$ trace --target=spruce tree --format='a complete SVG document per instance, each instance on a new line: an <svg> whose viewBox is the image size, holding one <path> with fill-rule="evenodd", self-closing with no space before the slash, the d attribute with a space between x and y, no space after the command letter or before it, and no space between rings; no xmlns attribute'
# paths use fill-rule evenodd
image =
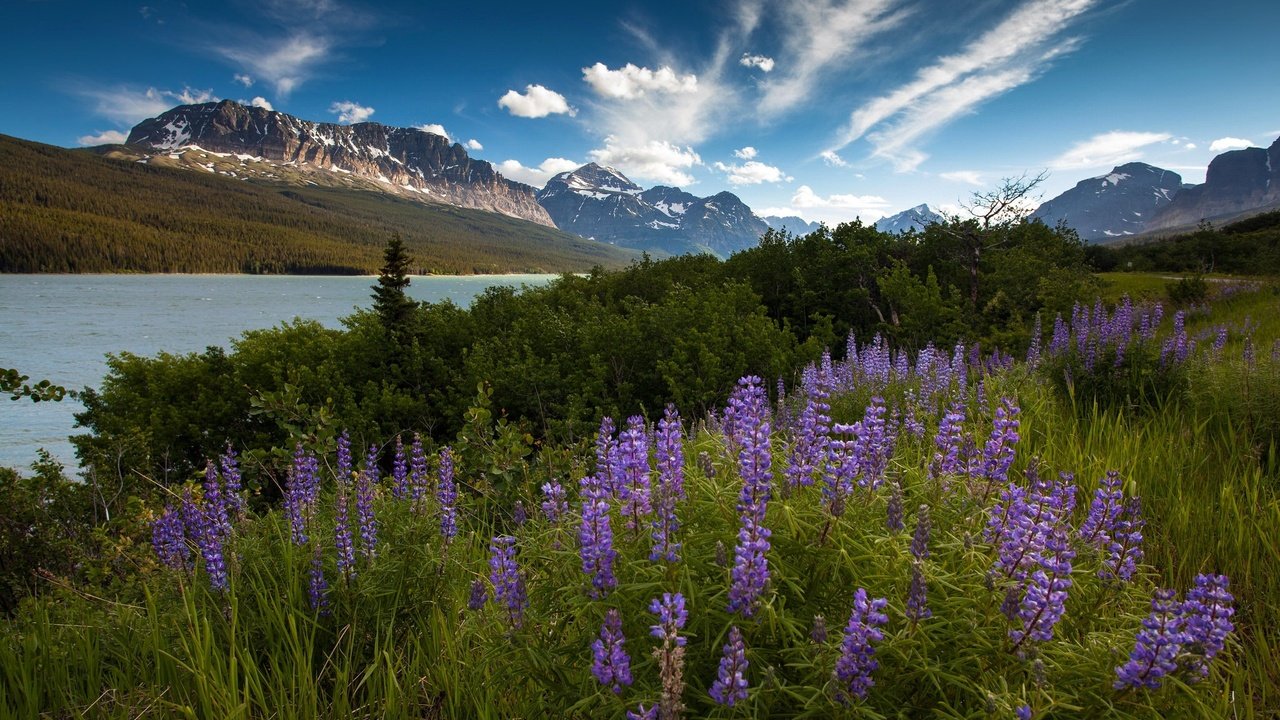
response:
<svg viewBox="0 0 1280 720"><path fill-rule="evenodd" d="M393 337L400 338L407 330L407 325L416 303L406 295L405 289L410 285L408 274L412 259L405 251L401 237L397 232L389 241L384 251L384 261L377 282L373 289L374 310L384 326Z"/></svg>

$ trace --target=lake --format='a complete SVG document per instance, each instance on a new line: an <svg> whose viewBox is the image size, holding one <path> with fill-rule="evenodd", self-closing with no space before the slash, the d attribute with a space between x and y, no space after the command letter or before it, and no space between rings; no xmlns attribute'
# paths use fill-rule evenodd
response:
<svg viewBox="0 0 1280 720"><path fill-rule="evenodd" d="M0 368L15 368L35 381L46 379L70 389L98 386L106 371L106 354L126 351L141 354L198 352L213 344L227 347L246 330L272 327L295 318L314 319L329 327L340 327L339 319L371 304L372 277L214 275L0 275ZM73 414L83 408L69 397L58 403L15 401L0 396L0 466L27 468L42 446L70 468L77 466L67 435L75 433ZM556 275L414 276L407 293L416 300L435 302L448 299L464 307L488 287L546 284Z"/></svg>

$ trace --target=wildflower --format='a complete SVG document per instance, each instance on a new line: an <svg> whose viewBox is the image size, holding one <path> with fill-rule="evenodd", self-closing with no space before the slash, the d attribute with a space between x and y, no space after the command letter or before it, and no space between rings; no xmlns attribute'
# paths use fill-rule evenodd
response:
<svg viewBox="0 0 1280 720"><path fill-rule="evenodd" d="M516 500L516 501L513 507L512 517L514 523L517 527L522 526L528 521L528 513L522 500Z"/></svg>
<svg viewBox="0 0 1280 720"><path fill-rule="evenodd" d="M903 515L903 496L900 482L894 481L889 499L887 503L886 522L886 526L888 530L894 533L901 532L904 528Z"/></svg>
<svg viewBox="0 0 1280 720"><path fill-rule="evenodd" d="M592 583L591 598L601 598L618 583L613 568L616 552L613 548L613 537L609 512L608 492L601 484L601 480L593 476L585 476L580 483L582 503L581 520L579 535L582 569L584 573L591 576Z"/></svg>
<svg viewBox="0 0 1280 720"><path fill-rule="evenodd" d="M770 547L770 530L758 524L751 515L743 516L743 523L739 531L731 577L728 611L741 613L745 617L752 617L769 579L769 572L766 554Z"/></svg>
<svg viewBox="0 0 1280 720"><path fill-rule="evenodd" d="M409 497L416 507L420 503L427 490L427 483L428 471L426 454L419 434L415 432L410 454L409 489Z"/></svg>
<svg viewBox="0 0 1280 720"><path fill-rule="evenodd" d="M741 516L751 515L762 523L771 493L770 421L767 404L757 376L748 376L740 380L729 401L736 422L732 434L733 444L740 449L737 456L739 472L743 484L739 495L738 510Z"/></svg>
<svg viewBox="0 0 1280 720"><path fill-rule="evenodd" d="M328 615L328 584L324 575L320 547L317 543L314 551L310 574L310 580L308 589L310 604L313 610L318 611L320 615Z"/></svg>
<svg viewBox="0 0 1280 720"><path fill-rule="evenodd" d="M228 443L225 451L220 460L220 466L224 485L224 489L229 511L242 520L246 512L245 500L242 494L242 478L236 454L232 446Z"/></svg>
<svg viewBox="0 0 1280 720"><path fill-rule="evenodd" d="M623 686L628 686L633 682L630 670L630 658L623 648L625 639L619 614L616 609L610 608L607 613L599 638L592 643L593 659L592 672L602 685L610 688L616 694L621 694Z"/></svg>
<svg viewBox="0 0 1280 720"><path fill-rule="evenodd" d="M626 518L626 528L632 530L637 529L643 518L652 514L651 493L648 459L648 439L645 432L644 419L638 415L628 418L626 429L621 430L615 450L616 460L614 480L617 484L622 516Z"/></svg>
<svg viewBox="0 0 1280 720"><path fill-rule="evenodd" d="M915 622L932 617L932 613L927 604L927 588L920 562L912 562L911 578L906 605L906 617Z"/></svg>
<svg viewBox="0 0 1280 720"><path fill-rule="evenodd" d="M1106 579L1115 577L1125 581L1130 580L1143 556L1143 551L1141 546L1144 521L1141 516L1139 498L1131 498L1124 506L1111 529L1111 537L1106 545L1107 556L1098 572L1099 577Z"/></svg>
<svg viewBox="0 0 1280 720"><path fill-rule="evenodd" d="M376 553L378 525L373 505L376 484L379 478L377 466L377 447L371 444L366 461L365 469L357 475L355 494L355 501L357 520L361 542L361 553L368 559L372 559Z"/></svg>
<svg viewBox="0 0 1280 720"><path fill-rule="evenodd" d="M540 486L544 498L540 505L547 520L552 523L557 522L560 518L568 513L568 504L566 500L566 493L559 481L550 481Z"/></svg>
<svg viewBox="0 0 1280 720"><path fill-rule="evenodd" d="M614 450L615 444L614 438L615 426L612 418L607 416L602 418L595 445L596 459L596 476L610 493L614 492L616 483L612 473L613 469Z"/></svg>
<svg viewBox="0 0 1280 720"><path fill-rule="evenodd" d="M1116 668L1117 679L1114 683L1115 690L1142 687L1154 689L1160 687L1163 678L1177 669L1177 657L1184 639L1184 622L1173 590L1157 589L1153 598L1151 614L1142 622L1143 629L1138 631L1134 648L1125 664Z"/></svg>
<svg viewBox="0 0 1280 720"><path fill-rule="evenodd" d="M927 559L929 555L928 545L931 528L929 506L922 504L918 508L917 522L910 547L910 551L914 558L920 560Z"/></svg>
<svg viewBox="0 0 1280 720"><path fill-rule="evenodd" d="M286 479L284 504L286 515L290 523L292 541L299 546L307 544L308 540L307 530L312 513L318 487L318 479L316 475L318 464L313 456L306 452L301 443L297 443L294 458Z"/></svg>
<svg viewBox="0 0 1280 720"><path fill-rule="evenodd" d="M830 441L830 428L831 424L829 398L831 390L829 375L811 366L805 370L804 385L807 397L806 404L799 417L786 471L787 482L790 487L807 486L814 482L814 474L820 470L826 458ZM824 364L830 364L830 353L824 353Z"/></svg>
<svg viewBox="0 0 1280 720"><path fill-rule="evenodd" d="M527 604L527 599L523 578L518 569L515 558L515 538L507 535L493 537L490 544L490 580L494 588L494 599L506 608L510 625L514 628L520 627L523 619L523 612Z"/></svg>
<svg viewBox="0 0 1280 720"><path fill-rule="evenodd" d="M854 698L863 699L874 682L870 676L878 667L878 662L874 659L875 649L873 644L883 640L883 633L878 628L889 620L882 610L888 605L885 598L868 599L866 589L860 588L855 592L853 609L841 645L841 654L835 666L834 677L839 686L837 697L843 703L848 704Z"/></svg>
<svg viewBox="0 0 1280 720"><path fill-rule="evenodd" d="M642 702L638 706L636 711L627 710L626 715L627 720L658 720L658 715L659 705L652 705L647 708Z"/></svg>
<svg viewBox="0 0 1280 720"><path fill-rule="evenodd" d="M468 601L468 608L473 611L477 611L483 608L488 599L487 594L487 589L484 583L481 579L475 579L471 585L470 593Z"/></svg>
<svg viewBox="0 0 1280 720"><path fill-rule="evenodd" d="M454 462L451 448L447 447L442 448L439 454L437 497L440 515L440 532L446 543L450 542L457 534L456 513L457 490L454 480Z"/></svg>
<svg viewBox="0 0 1280 720"><path fill-rule="evenodd" d="M1201 677L1208 676L1208 664L1225 646L1225 638L1235 629L1230 617L1234 616L1233 597L1228 589L1229 579L1224 575L1200 574L1195 579L1195 585L1188 593L1187 600L1182 604L1181 614L1185 621L1185 641L1193 652L1192 669Z"/></svg>
<svg viewBox="0 0 1280 720"><path fill-rule="evenodd" d="M810 634L810 639L816 644L824 644L828 638L828 633L825 618L821 613L814 616L813 625Z"/></svg>
<svg viewBox="0 0 1280 720"><path fill-rule="evenodd" d="M720 661L717 678L709 690L710 696L719 704L732 707L738 702L747 700L748 683L744 676L749 663L745 656L745 646L741 632L737 627L731 627L727 645L723 645L723 655Z"/></svg>
<svg viewBox="0 0 1280 720"><path fill-rule="evenodd" d="M960 456L960 451L963 438L963 424L965 420L965 408L963 399L957 398L944 415L940 423L934 442L937 449L929 468L930 477L936 478L941 476L958 474L962 471Z"/></svg>
<svg viewBox="0 0 1280 720"><path fill-rule="evenodd" d="M663 419L658 424L656 455L658 469L657 504L651 537L653 542L650 560L676 562L679 558L680 543L674 541L674 535L680 525L675 512L677 500L684 496L683 477L683 453L682 442L683 430L678 414L673 406L667 405Z"/></svg>
<svg viewBox="0 0 1280 720"><path fill-rule="evenodd" d="M1017 611L1021 624L1011 629L1009 633L1017 648L1021 647L1028 639L1043 642L1051 640L1055 626L1065 613L1065 602L1072 583L1070 576L1074 553L1069 546L1065 529L1056 525L1045 542L1047 553L1040 559L1040 567L1032 573L1025 587L1025 593Z"/></svg>
<svg viewBox="0 0 1280 720"><path fill-rule="evenodd" d="M185 541L183 520L177 509L169 505L152 524L152 539L153 547L161 563L174 570L190 570L190 551Z"/></svg>
<svg viewBox="0 0 1280 720"><path fill-rule="evenodd" d="M349 510L349 480L340 475L336 482L335 507L334 515L335 521L335 546L337 557L337 567L343 578L349 581L355 573L355 554Z"/></svg>
<svg viewBox="0 0 1280 720"><path fill-rule="evenodd" d="M662 688L658 715L665 720L672 720L679 717L683 707L681 700L684 686L683 679L685 637L679 636L679 630L683 628L687 619L684 596L679 593L664 593L661 599L655 598L651 601L649 611L658 616L658 623L651 627L651 635L662 640L662 647L653 649L658 663Z"/></svg>

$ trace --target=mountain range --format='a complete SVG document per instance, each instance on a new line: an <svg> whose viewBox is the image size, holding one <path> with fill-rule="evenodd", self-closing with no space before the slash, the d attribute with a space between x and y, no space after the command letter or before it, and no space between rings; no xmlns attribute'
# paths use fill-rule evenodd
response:
<svg viewBox="0 0 1280 720"><path fill-rule="evenodd" d="M724 257L754 245L769 228L803 236L822 227L797 217L761 217L730 191L701 197L673 186L640 187L616 169L593 163L554 176L540 189L503 177L491 163L471 157L464 146L425 129L392 127L370 122L347 125L307 121L284 113L224 100L177 107L135 125L124 145L102 149L105 155L152 165L175 167L261 183L375 192L434 207L447 206L495 213L624 249L663 255L705 252ZM1039 206L1032 215L1049 224L1065 223L1090 243L1191 228L1202 220L1226 221L1280 206L1280 138L1269 149L1251 148L1223 153L1212 160L1203 185L1185 185L1178 173L1137 162L1120 165L1106 175L1090 178ZM945 218L924 204L876 221L878 231L896 233L918 230Z"/></svg>

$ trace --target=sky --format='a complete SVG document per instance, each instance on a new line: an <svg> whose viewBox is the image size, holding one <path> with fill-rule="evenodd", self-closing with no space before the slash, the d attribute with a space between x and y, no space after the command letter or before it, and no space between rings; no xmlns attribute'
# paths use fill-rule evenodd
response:
<svg viewBox="0 0 1280 720"><path fill-rule="evenodd" d="M1010 178L1048 172L1040 188L1045 200L1124 161L1141 160L1182 174L1185 182L1202 183L1209 160L1224 150L1269 145L1280 136L1280 58L1268 31L1280 26L1280 3L1261 0L969 0L734 0L570 2L359 2L355 0L278 0L126 3L6 0L0 8L0 133L66 147L122 141L134 124L179 104L226 98L261 105L314 121L414 126L444 134L513 179L540 186L553 174L592 161L616 167L642 186L674 185L700 196L731 190L762 215L792 215L833 224L858 217L868 222L922 203L954 213L973 195Z"/></svg>

